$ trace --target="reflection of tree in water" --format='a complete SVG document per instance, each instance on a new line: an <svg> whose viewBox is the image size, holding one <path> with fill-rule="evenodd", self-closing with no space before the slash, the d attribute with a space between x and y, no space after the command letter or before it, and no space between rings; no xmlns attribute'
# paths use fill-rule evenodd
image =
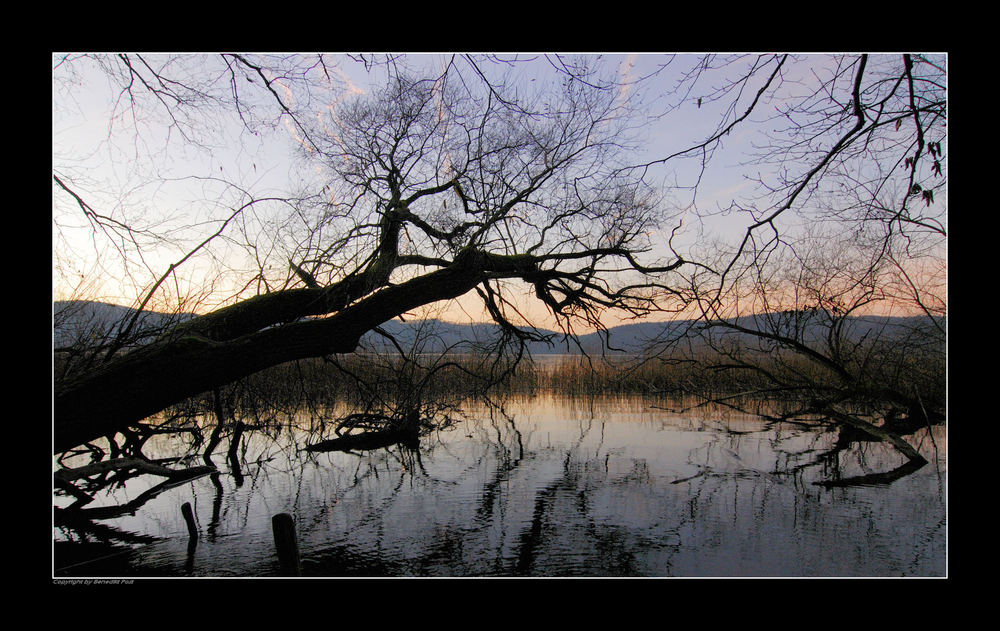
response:
<svg viewBox="0 0 1000 631"><path fill-rule="evenodd" d="M564 476L537 492L530 524L519 536L516 562L509 573L520 576L543 575L572 575L627 576L642 575L636 557L636 551L651 543L642 541L625 528L599 522L591 515L587 489L578 473L568 469ZM550 559L554 556L564 558Z"/></svg>
<svg viewBox="0 0 1000 631"><path fill-rule="evenodd" d="M284 461L279 473L296 479L295 497L301 490L302 476L309 454L299 449L294 435L305 435L313 448L331 428L341 437L362 440L336 449L365 451L385 447L390 454L401 441L409 448L399 450L403 470L423 468L416 439L452 422L454 396L425 397L425 390L434 386L434 380L455 366L438 355L428 367L415 358L421 348L416 346L406 355L384 369L377 379L351 375L359 396L354 400L355 412L329 422L335 413L328 400L317 395L329 382L305 376L298 363L282 369L296 374L292 378L243 380L184 402L163 415L104 438L103 448L96 440L58 455L53 481L55 498L72 498L70 504L58 499L53 520L68 541L93 532L112 532L95 526L94 521L135 514L148 502L165 491L208 475L214 488L211 517L206 529L207 540L216 541L225 512L223 497L226 491L214 454L229 439L224 462L237 490L243 486L247 474L254 485L275 459ZM116 505L93 507L96 498L144 485L151 475L167 479L134 498ZM344 427L349 419L378 419L373 433L376 444ZM169 457L158 458L147 455L150 438L167 439ZM397 420L408 422L402 437L397 437ZM253 442L255 455L248 459L248 447ZM244 527L249 516L249 509L244 513ZM402 365L403 371L391 372Z"/></svg>
<svg viewBox="0 0 1000 631"><path fill-rule="evenodd" d="M788 570L814 552L814 541L794 541L794 534L836 531L822 504L829 495L813 481L856 477L843 466L847 459L867 458L853 468L879 468L881 453L870 445L839 441L837 431L817 432L815 428L770 424L724 433L724 425L708 425L700 447L689 449L687 462L669 464L621 449L605 439L606 424L593 410L575 425L577 433L552 442L499 405L446 433L425 435L415 447L399 444L354 454L298 451L296 444L313 443L312 435L247 426L239 451L239 482L234 471L213 470L202 485L213 500L205 541L225 545L225 536L254 527L252 502L291 505L300 537L305 576L430 576L443 575L548 576L640 576L698 572L716 576L759 571L760 546L768 542L788 549L775 552L774 567ZM920 530L914 535L934 554L937 538ZM858 548L854 554L864 564L873 552ZM877 550L880 533L874 532L865 544ZM126 545L141 546L145 542L134 539ZM877 515L861 516L874 524Z"/></svg>
<svg viewBox="0 0 1000 631"><path fill-rule="evenodd" d="M943 514L943 497L924 496L918 508L907 494L853 495L838 497L857 520L845 529L842 516L825 508L831 499L818 486L851 488L885 484L908 475L903 469L916 466L907 460L888 475L879 472L900 455L884 444L847 442L835 426L822 433L809 426L786 425L779 432L773 423L766 423L757 431L720 432L689 455L689 464L699 470L694 476L676 476L666 484L658 484L650 462L633 458L630 467L620 461L616 476L608 474L607 454L585 457L580 449L567 452L563 474L536 493L532 521L521 532L515 574L553 574L549 559L561 553L567 555L556 572L601 575L668 575L674 565L686 568L685 572L706 575L812 574L818 572L849 575L858 568L895 567L899 561L882 559L884 542L901 534L887 532L880 516L886 505L907 504L893 509L912 517L906 524L923 524L919 515ZM823 557L822 537L840 538L836 550L851 550L850 560ZM915 525L912 540L942 541L935 533L944 527L939 525L928 532ZM835 484L844 468L875 470L875 474L844 476L845 485ZM916 559L900 573L915 572ZM597 508L602 499L613 511ZM651 506L652 517L640 514ZM774 555L770 566L765 556Z"/></svg>
<svg viewBox="0 0 1000 631"><path fill-rule="evenodd" d="M678 561L686 566L694 564L705 574L730 576L751 574L814 575L847 576L874 572L878 575L910 575L943 571L943 548L909 561L895 553L894 542L934 541L934 545L943 545L944 493L908 491L891 492L884 487L925 466L904 458L890 446L832 425L818 432L814 424L779 424L768 422L757 432L742 432L735 436L722 435L704 448L724 455L697 475L681 480L689 490L689 521L680 529L685 543ZM750 462L765 444L774 454L752 466ZM763 548L773 557L771 566L760 566L759 556ZM909 487L918 488L925 482L909 478ZM941 514L941 522L926 519ZM694 558L690 551L697 550L701 558ZM894 517L886 522L887 512Z"/></svg>
<svg viewBox="0 0 1000 631"><path fill-rule="evenodd" d="M498 574L523 576L542 575L641 576L643 568L636 557L636 550L656 548L662 545L662 540L651 540L623 526L608 523L593 513L592 495L608 487L646 486L649 482L649 468L642 459L633 460L631 471L616 479L610 478L603 460L598 458L600 446L593 457L584 454L583 443L594 426L592 417L581 426L579 438L563 453L560 471L554 479L535 491L529 520L521 524L504 566L494 566ZM495 507L495 485L489 485L484 496ZM481 509L477 515L481 521L489 516ZM557 451L553 450L548 457L559 457Z"/></svg>

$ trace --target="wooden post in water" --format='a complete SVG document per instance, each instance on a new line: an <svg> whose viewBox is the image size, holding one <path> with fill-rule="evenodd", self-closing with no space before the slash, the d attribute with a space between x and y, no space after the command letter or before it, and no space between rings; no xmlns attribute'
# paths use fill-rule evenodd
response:
<svg viewBox="0 0 1000 631"><path fill-rule="evenodd" d="M189 535L186 560L184 568L187 575L192 573L194 561L194 555L199 539L198 530L195 521L192 508L190 503L186 502L181 505L181 512L186 523Z"/></svg>
<svg viewBox="0 0 1000 631"><path fill-rule="evenodd" d="M288 576L301 576L299 552L293 518L289 513L280 513L272 517L272 526L274 539L282 574Z"/></svg>
<svg viewBox="0 0 1000 631"><path fill-rule="evenodd" d="M198 538L198 531L193 514L192 508L190 503L186 502L181 505L181 511L187 526L190 538L192 541L196 542Z"/></svg>

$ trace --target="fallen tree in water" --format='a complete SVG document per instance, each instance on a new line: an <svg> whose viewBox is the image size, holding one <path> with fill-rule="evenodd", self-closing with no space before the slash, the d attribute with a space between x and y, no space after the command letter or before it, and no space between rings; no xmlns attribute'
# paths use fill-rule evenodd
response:
<svg viewBox="0 0 1000 631"><path fill-rule="evenodd" d="M333 438L309 445L304 448L305 451L316 452L363 450L372 450L399 444L416 449L419 443L418 433L405 430L382 430Z"/></svg>
<svg viewBox="0 0 1000 631"><path fill-rule="evenodd" d="M178 470L169 468L147 460L131 457L122 457L93 463L75 468L60 469L53 474L56 480L63 482L71 482L75 480L113 471L124 471L133 470L143 473L147 473L176 480L186 480L196 476L215 471L215 467L207 466L197 466Z"/></svg>
<svg viewBox="0 0 1000 631"><path fill-rule="evenodd" d="M898 467L889 471L868 474L833 480L815 481L814 485L830 488L860 486L878 486L887 485L915 472L928 463L921 458L908 460Z"/></svg>
<svg viewBox="0 0 1000 631"><path fill-rule="evenodd" d="M359 450L372 450L399 444L414 448L418 446L421 423L419 412L411 409L405 416L397 417L371 413L351 414L341 420L336 429L337 437L325 440L306 446L304 451L319 452ZM369 429L356 434L350 432L360 427Z"/></svg>
<svg viewBox="0 0 1000 631"><path fill-rule="evenodd" d="M165 491L200 477L218 471L214 466L203 465L177 469L172 469L141 458L125 457L92 463L76 468L60 469L53 473L54 486L75 497L76 501L65 509L54 508L56 523L74 523L80 520L105 519L133 513L149 500ZM94 508L82 508L94 500L98 491L120 484L138 474L149 474L167 478L164 482L152 487L125 505ZM89 482L82 488L73 481L85 479ZM110 478L105 477L112 472L117 474Z"/></svg>

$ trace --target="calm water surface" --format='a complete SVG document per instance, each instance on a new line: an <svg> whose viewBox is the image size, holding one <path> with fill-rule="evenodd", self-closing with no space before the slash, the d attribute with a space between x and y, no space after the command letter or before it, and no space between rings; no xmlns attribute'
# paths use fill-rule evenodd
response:
<svg viewBox="0 0 1000 631"><path fill-rule="evenodd" d="M828 488L814 483L892 470L904 461L893 449L872 442L838 444L838 432L791 425L769 426L753 418L730 413L672 413L655 408L656 402L634 397L572 398L546 395L509 401L502 409L470 405L467 421L423 439L417 451L400 446L358 453L309 453L298 449L318 439L289 428L277 435L247 434L239 471L224 465L225 442L216 453L220 472L179 485L142 504L132 515L100 520L91 532L55 527L54 576L275 576L280 573L271 528L272 515L290 513L296 524L304 576L406 576L883 577L946 576L946 441L943 427L913 439L931 463L889 484ZM163 479L138 479L89 506L125 504ZM186 448L179 437L152 443L144 452L151 457L175 456ZM192 549L179 507L185 502L192 504L201 537ZM57 507L70 502L57 496Z"/></svg>

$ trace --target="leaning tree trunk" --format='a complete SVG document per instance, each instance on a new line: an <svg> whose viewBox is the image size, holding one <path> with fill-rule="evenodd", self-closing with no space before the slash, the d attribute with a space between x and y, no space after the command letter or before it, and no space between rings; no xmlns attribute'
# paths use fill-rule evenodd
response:
<svg viewBox="0 0 1000 631"><path fill-rule="evenodd" d="M400 284L388 286L326 318L300 321L264 329L222 341L192 333L169 337L115 359L104 366L58 388L54 400L54 452L59 453L84 443L116 432L185 399L287 361L354 351L362 335L378 325L419 306L460 296L484 280L489 272L513 267L508 258L469 250L459 255L451 265ZM252 317L257 323L278 322L274 317L285 312L279 293L263 301L248 301L247 309L255 309ZM299 301L303 290L291 290L290 301ZM198 330L188 325L182 330Z"/></svg>

